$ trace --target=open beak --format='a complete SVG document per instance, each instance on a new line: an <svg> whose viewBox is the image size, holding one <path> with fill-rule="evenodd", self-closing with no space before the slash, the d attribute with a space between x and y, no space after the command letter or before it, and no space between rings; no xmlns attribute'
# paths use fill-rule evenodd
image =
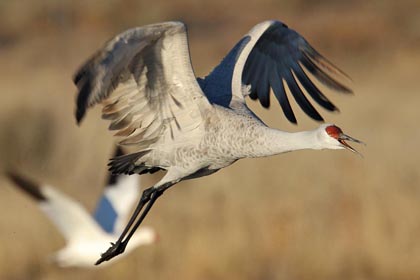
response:
<svg viewBox="0 0 420 280"><path fill-rule="evenodd" d="M347 149L361 156L363 155L352 147L346 142L344 141L350 141L361 144L366 145L365 143L361 141L347 135L343 133L340 133L339 138L338 136L338 141Z"/></svg>

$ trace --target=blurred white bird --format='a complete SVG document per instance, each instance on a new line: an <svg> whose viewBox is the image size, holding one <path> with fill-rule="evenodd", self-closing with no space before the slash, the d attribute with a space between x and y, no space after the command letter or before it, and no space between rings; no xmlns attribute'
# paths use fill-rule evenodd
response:
<svg viewBox="0 0 420 280"><path fill-rule="evenodd" d="M97 259L99 254L109 246L109 242L119 236L126 222L127 217L133 205L138 198L140 192L139 188L140 176L114 175L110 174L108 182L92 216L77 202L71 198L57 190L57 188L44 184L40 185L17 173L9 171L7 175L16 185L38 202L40 208L52 221L65 238L66 242L66 246L54 254L51 259L61 267L78 267L95 268L94 264ZM133 236L133 240L127 248L128 252L141 245L152 244L157 240L157 233L150 227L143 227ZM120 148L115 155L122 155Z"/></svg>
<svg viewBox="0 0 420 280"><path fill-rule="evenodd" d="M318 121L324 120L308 99L307 94L323 108L332 111L338 110L312 81L312 77L338 92L351 93L350 89L333 78L343 73L320 54L298 33L280 21L266 21L257 25L237 43L218 66L204 79L196 78L192 69L188 45L186 26L180 22L166 22L130 29L116 36L86 62L74 76L74 82L78 89L76 118L79 123L88 108L96 104L103 105L102 117L111 121L109 129L119 131L115 134L122 137L120 144L132 146L136 152L111 159L110 170L115 173L137 174L166 170L165 176L153 186L145 190L130 220L117 242L98 259L98 264L124 252L126 245L157 199L166 190L180 181L209 175L243 158L263 157L303 149L346 149L356 152L346 141L361 142L343 133L336 125L325 124L313 130L291 133L268 127L247 107L245 99L248 95L253 99L258 99L263 107L269 108L271 88L288 120L296 124L296 119L288 99L291 95L306 114ZM285 86L289 87L290 93L285 90Z"/></svg>

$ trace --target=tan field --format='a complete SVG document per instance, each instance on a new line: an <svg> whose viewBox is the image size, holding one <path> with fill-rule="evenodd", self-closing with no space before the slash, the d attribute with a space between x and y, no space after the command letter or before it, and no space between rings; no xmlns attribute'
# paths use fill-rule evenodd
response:
<svg viewBox="0 0 420 280"><path fill-rule="evenodd" d="M92 210L101 191L114 140L107 130L107 122L101 120L99 107L90 111L79 128L75 123L74 112L75 88L70 78L83 61L108 39L126 28L167 20L182 20L188 24L192 59L197 76L206 75L253 25L267 19L279 19L300 32L322 53L351 76L354 96L347 96L325 91L342 112L333 114L320 110L327 122L338 124L346 133L367 142L367 147L357 146L364 158L346 151L302 151L268 158L243 160L211 176L181 183L164 193L144 223L154 226L161 236L158 245L139 248L115 265L95 270L61 269L48 262L48 256L65 245L61 235L31 200L13 187L4 177L0 176L0 279L102 279L263 279L420 279L420 110L420 1L363 1L194 1L188 0L162 1L22 1L2 0L0 6L0 170L14 168L37 180L50 183L78 200ZM268 125L291 131L315 128L319 124L306 117L295 105L299 126L289 124L274 100L269 112L250 100L251 106ZM144 175L144 186L151 186L159 175Z"/></svg>

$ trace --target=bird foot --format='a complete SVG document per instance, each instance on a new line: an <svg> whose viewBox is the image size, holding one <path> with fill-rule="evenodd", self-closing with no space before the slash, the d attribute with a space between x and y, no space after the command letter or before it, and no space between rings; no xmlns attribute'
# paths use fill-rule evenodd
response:
<svg viewBox="0 0 420 280"><path fill-rule="evenodd" d="M101 256L94 265L98 265L105 261L109 261L110 260L116 256L123 253L125 250L126 246L126 242L117 242L115 243L111 242L111 247L109 247L107 251L101 254Z"/></svg>

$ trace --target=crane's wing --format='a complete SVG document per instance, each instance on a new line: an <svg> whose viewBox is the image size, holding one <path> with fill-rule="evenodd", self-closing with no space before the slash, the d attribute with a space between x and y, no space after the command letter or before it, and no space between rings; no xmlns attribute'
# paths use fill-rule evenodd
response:
<svg viewBox="0 0 420 280"><path fill-rule="evenodd" d="M119 144L134 145L141 151L149 149L152 144L160 140L169 144L180 136L199 127L203 123L202 112L211 106L198 85L190 61L187 38L186 28L184 24L179 22L167 22L130 29L120 34L110 41L89 60L81 68L74 77L74 82L78 88L76 117L78 122L82 119L87 108L102 101L103 107L103 118L111 120L109 130L118 130L116 135L124 137Z"/></svg>
<svg viewBox="0 0 420 280"><path fill-rule="evenodd" d="M82 206L71 198L61 193L55 188L45 185L40 185L21 175L15 172L8 172L7 174L10 180L14 182L16 186L25 192L34 199L35 199L41 209L52 221L68 242L83 239L90 239L101 235L101 230L95 222Z"/></svg>
<svg viewBox="0 0 420 280"><path fill-rule="evenodd" d="M333 111L337 109L316 86L307 75L304 68L323 84L339 92L350 93L351 90L336 80L332 75L346 75L333 65L313 48L302 36L279 21L266 21L257 25L243 38L237 44L217 67L203 80L199 80L200 85L211 103L215 103L226 107L245 106L244 97L249 94L252 99L258 99L263 107L268 108L270 104L270 88L272 89L287 119L293 123L297 122L286 94L284 84L286 84L297 103L307 115L316 120L322 121L323 119L304 94L303 89L320 105L327 110Z"/></svg>
<svg viewBox="0 0 420 280"><path fill-rule="evenodd" d="M103 229L105 231L111 234L119 235L122 231L127 221L135 202L139 199L140 193L140 176L136 175L129 176L127 175L117 175L109 173L108 181L104 191L98 203L94 212L94 218ZM120 147L118 147L114 156L115 157L124 155L123 154Z"/></svg>

